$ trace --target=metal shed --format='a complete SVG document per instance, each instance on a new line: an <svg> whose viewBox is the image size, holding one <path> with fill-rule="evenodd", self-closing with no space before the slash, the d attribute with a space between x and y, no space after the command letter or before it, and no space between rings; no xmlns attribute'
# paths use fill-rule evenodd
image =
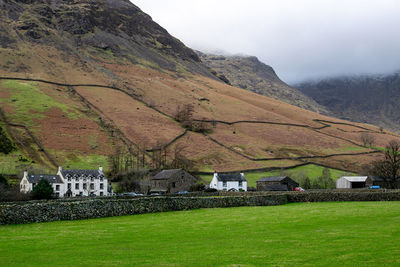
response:
<svg viewBox="0 0 400 267"><path fill-rule="evenodd" d="M361 188L364 188L372 184L371 179L367 176L343 176L337 180L336 183L336 188L341 189Z"/></svg>

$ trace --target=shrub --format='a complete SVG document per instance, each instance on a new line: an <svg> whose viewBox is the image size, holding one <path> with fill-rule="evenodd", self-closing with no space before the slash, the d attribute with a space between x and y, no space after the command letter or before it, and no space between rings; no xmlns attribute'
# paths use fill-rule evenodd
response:
<svg viewBox="0 0 400 267"><path fill-rule="evenodd" d="M218 192L218 190L214 188L207 188L203 191L206 192Z"/></svg>
<svg viewBox="0 0 400 267"><path fill-rule="evenodd" d="M201 183L199 183L195 185L192 185L189 191L192 192L198 192L205 191L205 185Z"/></svg>
<svg viewBox="0 0 400 267"><path fill-rule="evenodd" d="M2 127L0 127L0 152L6 154L8 154L12 152L15 148L14 144L11 141L7 136Z"/></svg>
<svg viewBox="0 0 400 267"><path fill-rule="evenodd" d="M32 195L34 199L51 199L53 196L53 188L49 182L47 180L43 179L38 182L38 184L33 188L32 193Z"/></svg>

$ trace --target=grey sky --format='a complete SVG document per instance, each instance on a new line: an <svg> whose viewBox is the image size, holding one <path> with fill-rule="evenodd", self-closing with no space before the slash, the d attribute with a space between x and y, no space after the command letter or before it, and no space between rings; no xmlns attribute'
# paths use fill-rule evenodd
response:
<svg viewBox="0 0 400 267"><path fill-rule="evenodd" d="M263 62L272 66L284 81L291 83L307 79L348 74L384 73L400 69L400 0L246 0L131 0L173 35L192 48L207 52L221 51L231 54L244 54L257 56Z"/></svg>

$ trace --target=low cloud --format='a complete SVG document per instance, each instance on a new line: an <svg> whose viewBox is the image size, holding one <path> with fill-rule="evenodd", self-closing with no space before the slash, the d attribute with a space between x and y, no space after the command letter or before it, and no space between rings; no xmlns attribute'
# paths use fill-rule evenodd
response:
<svg viewBox="0 0 400 267"><path fill-rule="evenodd" d="M397 31L400 24L400 1L396 0L276 0L254 0L250 1L230 0L204 0L200 1L176 0L137 0L132 2L139 7L173 35L190 47L207 52L222 51L232 54L245 54L257 56L263 62L272 66L283 80L290 83L329 76L391 72L400 69L400 36Z"/></svg>

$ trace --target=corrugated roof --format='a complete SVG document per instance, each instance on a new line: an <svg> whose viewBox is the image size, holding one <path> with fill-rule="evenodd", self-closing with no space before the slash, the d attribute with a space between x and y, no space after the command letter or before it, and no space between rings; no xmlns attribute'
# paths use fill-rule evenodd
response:
<svg viewBox="0 0 400 267"><path fill-rule="evenodd" d="M218 173L217 176L217 180L220 181L224 182L233 181L246 181L246 180L243 174L243 176L239 173L226 174Z"/></svg>
<svg viewBox="0 0 400 267"><path fill-rule="evenodd" d="M350 182L365 182L367 180L368 176L343 176L340 178L343 178L349 181Z"/></svg>

